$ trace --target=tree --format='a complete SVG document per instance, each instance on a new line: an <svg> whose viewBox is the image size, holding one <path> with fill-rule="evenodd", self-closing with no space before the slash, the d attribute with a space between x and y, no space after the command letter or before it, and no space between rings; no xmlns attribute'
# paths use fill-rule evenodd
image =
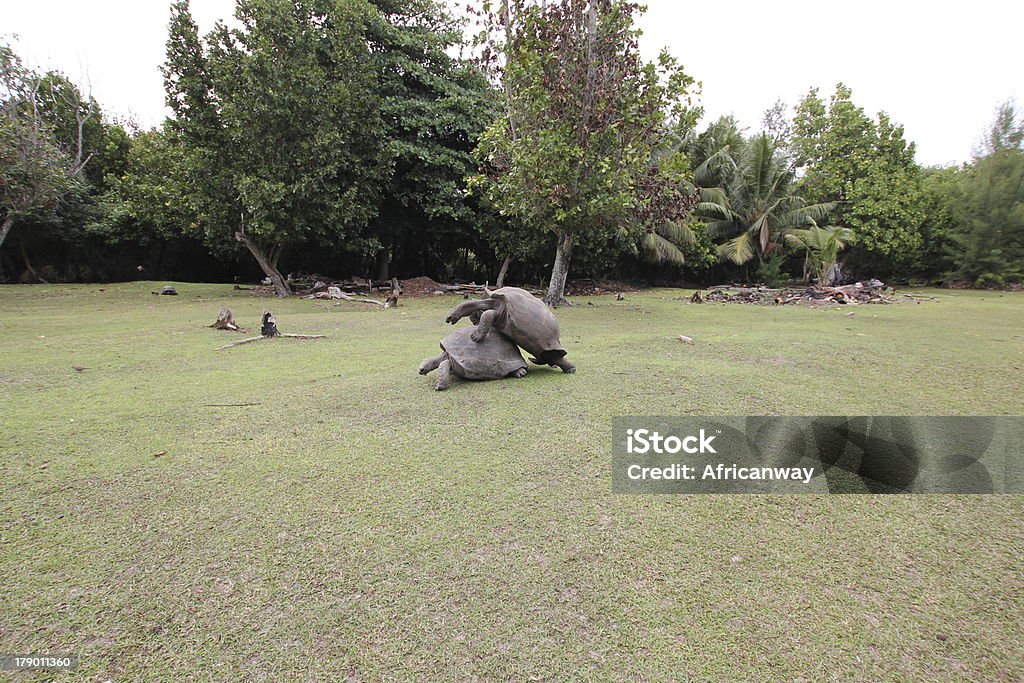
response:
<svg viewBox="0 0 1024 683"><path fill-rule="evenodd" d="M805 251L804 274L805 282L809 280L811 273L815 274L819 285L826 286L834 284L838 253L854 240L854 232L848 228L836 227L821 227L813 223L809 228L790 230L785 236L786 243Z"/></svg>
<svg viewBox="0 0 1024 683"><path fill-rule="evenodd" d="M505 112L484 134L477 152L483 171L474 182L499 211L535 234L554 233L556 249L546 301L554 306L562 303L575 237L622 227L635 235L650 226L661 226L686 217L688 163L680 152L655 160L655 153L668 134L671 123L687 114L688 97L693 81L665 51L655 63L644 63L639 54L634 17L640 6L623 0L562 0L534 5L523 2L504 3L492 26L492 46L505 56L502 82L506 92Z"/></svg>
<svg viewBox="0 0 1024 683"><path fill-rule="evenodd" d="M956 267L953 277L974 278L979 285L997 287L1005 283L1024 281L1024 148L1020 125L1016 123L1018 115L1011 102L999 107L995 120L986 133L986 143L979 151L986 155L975 160L973 166L962 173L959 226L953 237L956 247L952 257Z"/></svg>
<svg viewBox="0 0 1024 683"><path fill-rule="evenodd" d="M1012 99L1002 103L997 107L994 120L987 130L979 146L974 151L975 159L983 158L1003 150L1020 149L1024 143L1024 117L1017 111L1015 103Z"/></svg>
<svg viewBox="0 0 1024 683"><path fill-rule="evenodd" d="M49 72L40 81L36 94L39 115L47 124L59 146L72 160L73 173L83 173L92 159L101 149L104 132L98 103L91 97L83 97L77 86L61 73ZM89 178L97 181L102 183L102 178Z"/></svg>
<svg viewBox="0 0 1024 683"><path fill-rule="evenodd" d="M471 153L481 133L499 114L497 93L476 65L451 55L463 39L460 25L442 3L431 0L372 0L378 11L369 23L368 35L378 78L381 116L383 120L389 178L381 196L381 204L368 232L376 242L371 248L377 250L377 280L389 279L391 266L425 269L430 251L424 245L435 251L482 243L480 211L465 191L465 179L476 168Z"/></svg>
<svg viewBox="0 0 1024 683"><path fill-rule="evenodd" d="M164 71L168 102L175 114L174 130L186 148L189 202L207 243L223 245L231 236L248 249L281 297L292 292L277 265L284 249L301 244L336 245L358 251L366 246L365 227L376 216L380 188L386 176L374 64L366 37L373 10L367 2L323 0L238 0L235 14L239 29L219 23L204 41L200 40L186 0L174 3Z"/></svg>
<svg viewBox="0 0 1024 683"><path fill-rule="evenodd" d="M713 237L727 240L719 245L720 258L742 266L756 258L761 262L782 244L784 235L789 231L809 226L824 219L836 206L829 202L808 205L802 198L794 194L794 173L767 134L762 133L743 143L741 154L734 164L725 166L722 181L722 197L717 201L702 202L698 210L708 222L707 229Z"/></svg>
<svg viewBox="0 0 1024 683"><path fill-rule="evenodd" d="M905 141L903 128L895 124L882 112L875 122L852 102L852 90L839 83L827 106L813 88L796 109L793 143L798 166L804 169L799 191L810 201L838 203L832 222L853 229L857 236L856 256L862 266L887 271L909 267L921 243L920 229L925 217L920 169L914 160L915 146Z"/></svg>
<svg viewBox="0 0 1024 683"><path fill-rule="evenodd" d="M138 132L131 140L124 173L111 179L110 186L101 199L102 221L92 227L96 231L101 231L109 243L130 242L142 245L157 246L170 241L189 231L195 217L179 199L188 192L181 145L176 144L173 135L160 130Z"/></svg>
<svg viewBox="0 0 1024 683"><path fill-rule="evenodd" d="M964 187L966 178L972 167L925 168L922 172L922 188L925 200L925 219L921 226L921 244L915 256L914 270L917 275L931 278L945 275L955 269L954 256L958 250L954 236L961 231L961 220L964 214Z"/></svg>
<svg viewBox="0 0 1024 683"><path fill-rule="evenodd" d="M77 170L67 155L62 152L39 110L38 99L40 84L39 77L24 66L16 54L6 45L0 45L0 151L0 211L2 215L0 226L0 246L4 243L16 221L52 211L64 196L82 188L76 177Z"/></svg>

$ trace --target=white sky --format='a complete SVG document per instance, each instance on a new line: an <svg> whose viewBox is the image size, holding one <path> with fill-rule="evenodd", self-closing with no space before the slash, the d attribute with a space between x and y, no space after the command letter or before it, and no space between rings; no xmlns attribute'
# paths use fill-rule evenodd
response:
<svg viewBox="0 0 1024 683"><path fill-rule="evenodd" d="M873 114L882 108L905 127L907 137L918 144L918 160L926 165L965 161L1000 101L1013 97L1024 106L1024 60L1020 51L1024 3L1007 0L973 0L965 3L864 0L837 2L833 0L773 0L693 3L668 0L648 0L649 12L640 22L645 34L641 47L650 58L666 45L692 76L702 81L707 120L730 112L751 129L759 127L762 113L780 97L792 106L814 85L827 97L839 80L853 88L855 102ZM160 64L163 60L170 0L0 0L0 36L18 35L15 48L31 67L63 70L72 80L86 85L109 115L130 116L144 126L157 125L165 115ZM233 13L234 0L192 0L192 10L203 32Z"/></svg>

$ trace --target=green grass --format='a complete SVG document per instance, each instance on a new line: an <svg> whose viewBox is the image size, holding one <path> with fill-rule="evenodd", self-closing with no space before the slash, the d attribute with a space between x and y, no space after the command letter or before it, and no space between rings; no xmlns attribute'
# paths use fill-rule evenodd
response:
<svg viewBox="0 0 1024 683"><path fill-rule="evenodd" d="M152 297L155 282L120 285L0 287L0 652L76 653L82 658L78 678L97 681L490 680L526 681L1023 680L1024 502L1020 496L616 496L610 494L610 417L623 414L1021 414L1024 410L1024 294L930 292L937 301L835 310L687 304L677 289L581 300L579 307L559 310L565 344L580 370L572 376L540 368L521 380L457 384L440 394L415 369L449 329L442 321L455 297L406 300L394 311L356 304L254 298L222 285L178 284L181 297ZM323 333L327 339L265 341L223 351L213 349L240 336L205 328L224 304L254 333L263 307L272 308L283 332Z"/></svg>

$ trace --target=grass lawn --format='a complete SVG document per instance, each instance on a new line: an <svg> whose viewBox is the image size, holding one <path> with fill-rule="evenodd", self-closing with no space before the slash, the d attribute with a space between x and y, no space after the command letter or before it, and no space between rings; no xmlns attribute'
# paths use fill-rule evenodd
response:
<svg viewBox="0 0 1024 683"><path fill-rule="evenodd" d="M539 368L522 380L456 384L440 394L415 369L450 329L442 319L459 297L407 300L394 311L352 303L257 299L224 285L177 284L181 297L153 297L157 282L118 286L0 286L0 653L78 653L79 672L53 678L105 681L525 681L1017 681L1024 680L1024 496L617 496L610 493L610 418L625 414L1018 415L1024 413L1024 294L934 291L937 301L836 310L687 304L678 289L578 300L579 306L557 312L577 375ZM222 351L213 349L242 336L205 328L225 304L254 335L264 306L273 309L282 332L326 333L327 339L265 341Z"/></svg>

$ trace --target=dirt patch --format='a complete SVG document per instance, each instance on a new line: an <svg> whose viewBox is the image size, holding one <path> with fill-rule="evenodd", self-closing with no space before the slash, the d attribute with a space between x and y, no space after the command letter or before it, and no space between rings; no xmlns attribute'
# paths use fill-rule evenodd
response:
<svg viewBox="0 0 1024 683"><path fill-rule="evenodd" d="M417 277L400 281L402 288L402 295L408 297L416 297L429 295L433 295L437 293L444 293L444 287L439 283L426 276Z"/></svg>

